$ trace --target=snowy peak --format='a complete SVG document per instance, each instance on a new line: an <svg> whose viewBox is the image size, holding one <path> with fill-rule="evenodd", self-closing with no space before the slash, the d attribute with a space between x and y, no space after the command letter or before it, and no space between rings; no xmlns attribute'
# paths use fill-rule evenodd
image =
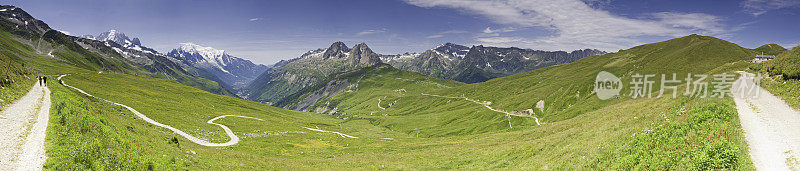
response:
<svg viewBox="0 0 800 171"><path fill-rule="evenodd" d="M145 47L141 43L140 39L136 38L131 39L123 33L114 29L108 30L110 31L103 32L96 36L90 35L89 34L81 36L83 38L101 41L106 42L106 46L113 47L109 42L113 42L119 46L118 52L123 53L122 51L128 50L132 50L146 53L155 54L159 54L155 50Z"/></svg>
<svg viewBox="0 0 800 171"><path fill-rule="evenodd" d="M449 60L458 60L462 59L466 55L470 48L466 46L450 43L445 43L439 45L432 49L431 50L448 59Z"/></svg>
<svg viewBox="0 0 800 171"><path fill-rule="evenodd" d="M93 38L97 40L104 41L109 41L114 42L120 45L127 47L141 46L141 44L138 38L131 39L128 37L123 33L113 29L108 31L104 32Z"/></svg>
<svg viewBox="0 0 800 171"><path fill-rule="evenodd" d="M194 43L190 43L180 43L178 48L172 50L167 55L188 65L205 70L213 74L224 82L237 88L243 86L266 70L269 67L259 64L255 64L250 61L232 56L228 54L223 50L219 50L211 47L202 46Z"/></svg>
<svg viewBox="0 0 800 171"><path fill-rule="evenodd" d="M207 47L192 43L180 43L179 48L175 49L168 53L168 56L181 60L188 64L202 68L215 68L221 70L222 72L229 73L229 72L225 67L229 64L231 60L231 56L227 55L224 50L215 49L211 47Z"/></svg>
<svg viewBox="0 0 800 171"><path fill-rule="evenodd" d="M187 53L195 53L199 54L206 59L222 60L228 56L225 52L224 50L220 50L210 47L206 47L192 43L186 42L188 43L180 43L180 47L176 50Z"/></svg>

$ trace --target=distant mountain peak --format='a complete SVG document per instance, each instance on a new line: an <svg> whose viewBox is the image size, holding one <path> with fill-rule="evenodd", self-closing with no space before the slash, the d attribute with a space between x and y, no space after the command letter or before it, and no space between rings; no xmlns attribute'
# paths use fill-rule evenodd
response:
<svg viewBox="0 0 800 171"><path fill-rule="evenodd" d="M223 50L216 49L212 47L203 46L192 42L185 42L183 43L179 43L179 47L170 51L167 55L168 56L180 61L185 64L204 70L219 78L224 82L235 87L241 87L265 71L269 67L259 64L255 64L248 60L232 56L228 54Z"/></svg>
<svg viewBox="0 0 800 171"><path fill-rule="evenodd" d="M191 53L198 53L206 57L220 58L221 57L226 54L224 50L219 50L212 47L208 47L189 42L185 42L183 43L179 43L180 47L179 46L178 50Z"/></svg>
<svg viewBox="0 0 800 171"><path fill-rule="evenodd" d="M117 30L113 29L110 30L102 33L96 37L95 38L95 39L103 41L111 41L116 43L127 47L130 46L137 45L141 46L141 44L138 38L133 38L137 41L134 41L127 36L123 33Z"/></svg>
<svg viewBox="0 0 800 171"><path fill-rule="evenodd" d="M346 58L350 50L343 42L339 41L332 43L332 45L328 48L327 48L323 55L322 54L323 59L338 58Z"/></svg>

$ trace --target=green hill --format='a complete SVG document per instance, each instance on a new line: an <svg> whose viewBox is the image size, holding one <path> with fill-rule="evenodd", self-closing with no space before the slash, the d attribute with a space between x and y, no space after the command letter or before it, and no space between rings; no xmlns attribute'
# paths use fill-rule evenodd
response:
<svg viewBox="0 0 800 171"><path fill-rule="evenodd" d="M545 120L556 121L570 118L582 113L593 111L613 103L624 101L624 99L617 100L601 101L594 97L592 93L594 80L598 72L605 71L612 73L621 78L628 78L635 73L646 74L667 74L676 73L679 78L683 78L689 73L706 73L727 64L749 60L754 53L750 50L726 41L712 37L695 35L691 35L662 42L643 45L613 53L587 57L572 63L543 68L529 72L491 80L483 83L471 84L448 90L441 93L451 95L459 95L463 94L469 97L491 101L500 108L516 110L534 109L536 104L539 100L544 100L545 106L542 116ZM626 86L631 80L623 81ZM654 85L654 89L658 90L658 85ZM628 94L624 90L621 94Z"/></svg>
<svg viewBox="0 0 800 171"><path fill-rule="evenodd" d="M548 67L521 74L495 79L482 83L455 86L451 88L421 88L412 93L399 93L393 91L404 87L403 79L382 76L380 70L375 71L347 73L332 79L299 97L334 94L325 92L336 85L336 79L348 80L342 87L351 87L353 80L360 80L357 88L347 93L339 93L313 104L309 111L329 113L331 109L336 109L335 116L351 122L362 121L408 135L440 139L459 139L464 137L491 136L496 138L541 131L565 137L540 137L524 140L533 143L551 144L555 141L562 142L555 151L536 151L537 145L519 145L519 149L530 148L536 152L569 157L555 159L546 157L534 159L528 157L541 155L518 156L547 164L535 165L540 169L544 166L555 164L559 168L589 168L690 169L750 168L746 148L731 99L705 99L680 96L676 99L669 98L633 99L624 96L618 99L601 101L593 95L593 82L598 72L606 70L624 79L623 83L628 86L632 74L647 74L676 73L680 80L688 73L701 74L732 73L746 68L746 61L758 52L714 37L692 35L662 42L643 45L615 53L588 57L572 63ZM533 116L541 118L544 124L539 126L531 117L517 117L507 118L505 114L490 110L481 105L461 99L462 97L488 103L492 108L507 111L525 111L530 108L535 112ZM586 151L587 142L594 142L607 149ZM379 80L375 86L363 86L364 80ZM565 159L578 156L589 158L589 162ZM696 135L720 136L725 138L698 139ZM535 110L539 101L544 103L543 111ZM638 118L661 118L655 120L643 121ZM641 133L636 130L654 131L659 133ZM685 150L690 146L699 146L696 150ZM503 141L509 144L519 143L514 140ZM502 145L497 145L490 148L509 148ZM686 88L682 86L678 90L680 95ZM575 164L570 167L564 167L566 163ZM660 85L654 85L655 94ZM476 139L477 144L487 143ZM627 94L629 90L625 89L621 94ZM457 98L441 98L447 96Z"/></svg>
<svg viewBox="0 0 800 171"><path fill-rule="evenodd" d="M773 60L766 62L763 64L766 68L766 71L773 75L781 75L785 78L790 79L800 79L800 47L795 47L795 48L779 55Z"/></svg>
<svg viewBox="0 0 800 171"><path fill-rule="evenodd" d="M243 139L240 143L230 147L208 147L200 146L142 121L126 110L95 99L54 83L49 86L53 91L54 107L49 138L47 169L63 170L76 169L107 169L111 168L168 170L273 169L350 168L373 169L467 169L492 168L543 169L666 169L705 169L716 168L749 169L741 135L737 130L732 104L729 100L720 102L715 99L640 99L616 104L569 119L533 127L494 132L418 138L409 132L400 131L398 123L424 123L428 120L438 120L428 115L407 116L395 125L374 125L371 120L336 118L328 115L291 111L226 96L216 95L181 85L175 81L122 74L83 74L65 77L65 82L102 98L131 106L153 119L215 142L227 141L219 127L205 123L209 118L231 114L255 117L265 120L226 118L217 122L228 126ZM359 138L347 138L331 133L314 132L301 127L309 127L341 132ZM672 151L647 148L692 149L689 143L696 143L701 148L691 151ZM438 104L445 104L447 100L424 97L412 97L424 103L436 100ZM384 67L387 75L409 73ZM469 108L475 104L453 104L450 108ZM714 155L714 148L725 149L724 156ZM670 131L675 128L684 128L680 135ZM725 137L709 142L703 137ZM359 84L367 86L370 79L365 77ZM721 141L729 143L710 146ZM694 136L685 139L684 133ZM399 118L388 118L385 123ZM661 142L675 142L656 145ZM675 122L683 120L692 122Z"/></svg>
<svg viewBox="0 0 800 171"><path fill-rule="evenodd" d="M86 49L68 36L49 30L43 22L24 18L35 24L21 26L19 21L2 18L4 25L0 41L4 63L8 57L12 75L31 84L31 73L59 74L79 73L64 77L65 82L101 98L130 106L154 120L210 142L225 142L229 140L220 127L209 123L210 119L228 114L254 117L262 120L230 117L215 121L228 127L242 139L238 144L222 147L207 147L193 143L171 131L146 122L126 109L81 93L51 81L52 107L46 142L48 160L44 169L57 170L255 170L273 169L294 170L327 168L334 169L379 169L470 170L474 169L571 170L591 169L598 170L752 170L734 106L729 98L622 98L600 101L592 94L593 80L598 72L607 71L628 79L632 74L689 73L718 73L744 69L743 61L751 58L756 52L717 38L695 35L640 46L614 53L584 58L576 62L548 67L521 74L495 79L482 83L466 85L380 65L326 77L313 74L313 68L293 68L316 80L325 80L314 89L295 89L297 100L287 100L281 104L332 115L287 110L228 96L214 94L189 86L163 69L177 71L175 67L148 67L131 63L102 49ZM362 62L372 64L374 55L363 46L363 50L346 54L336 51L326 56L344 59L351 64ZM358 138L352 138L314 129L339 132ZM537 111L536 103L544 102L543 111ZM510 117L502 112L512 112L519 116ZM523 111L534 111L526 116ZM541 119L540 125L534 117Z"/></svg>
<svg viewBox="0 0 800 171"><path fill-rule="evenodd" d="M763 45L753 50L759 53L762 53L766 55L778 55L786 51L787 51L787 49L779 45L775 44L765 44L767 45Z"/></svg>

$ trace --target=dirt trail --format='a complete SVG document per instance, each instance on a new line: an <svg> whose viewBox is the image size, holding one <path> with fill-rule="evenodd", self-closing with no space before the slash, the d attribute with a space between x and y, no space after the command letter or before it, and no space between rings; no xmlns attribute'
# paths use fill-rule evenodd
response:
<svg viewBox="0 0 800 171"><path fill-rule="evenodd" d="M42 170L42 166L46 160L44 143L46 132L47 124L49 120L50 98L50 92L47 87L41 86L37 83L24 96L4 110L0 116L0 170Z"/></svg>
<svg viewBox="0 0 800 171"><path fill-rule="evenodd" d="M766 90L757 85L753 80L753 74L739 71L743 76L735 82L731 89L737 108L743 130L750 150L749 154L755 166L759 170L800 170L800 113L794 110L779 98L773 95Z"/></svg>
<svg viewBox="0 0 800 171"><path fill-rule="evenodd" d="M66 86L76 90L88 96L92 97L111 103L115 105L121 106L127 109L133 113L138 117L151 124L164 128L168 129L186 138L191 141L200 145L207 146L212 146L216 147L221 146L228 146L236 144L240 141L239 137L234 134L227 126L213 122L216 120L226 117L237 117L253 119L264 121L262 119L251 117L235 115L225 115L219 116L207 121L207 123L216 125L221 127L230 138L229 142L221 143L212 143L205 140L200 139L173 127L158 122L154 120L149 118L145 115L128 106L100 98L87 93L84 91L75 87L69 85L62 81L64 86ZM59 80L66 75L62 75L57 79Z"/></svg>
<svg viewBox="0 0 800 171"><path fill-rule="evenodd" d="M495 109L492 107L487 103L480 102L476 100L470 99L466 97L455 97L447 96L435 95L431 94L421 93L421 95L428 96L439 97L444 98L463 99L481 105L490 110L493 111L505 114L511 116L525 117L529 117L534 118L537 125L541 125L539 120L538 117L537 117L530 115L525 115L510 113L503 110Z"/></svg>
<svg viewBox="0 0 800 171"><path fill-rule="evenodd" d="M306 127L302 127L309 130L321 132L332 133L337 134L345 138L356 138L356 139L359 137L352 136L338 132L333 131L329 131L318 129L310 128Z"/></svg>

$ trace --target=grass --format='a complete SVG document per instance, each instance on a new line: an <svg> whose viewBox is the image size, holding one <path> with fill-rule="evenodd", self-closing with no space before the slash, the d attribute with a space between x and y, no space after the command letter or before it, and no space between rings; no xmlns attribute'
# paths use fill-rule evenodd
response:
<svg viewBox="0 0 800 171"><path fill-rule="evenodd" d="M753 170L747 151L746 141L744 139L735 108L735 104L729 99L721 100L713 99L709 100L695 100L694 104L689 104L690 108L680 105L671 108L662 116L667 122L651 125L651 129L633 134L632 141L622 144L617 144L597 161L599 166L617 170L712 170L728 169L735 170ZM687 103L687 99L682 99L681 103Z"/></svg>
<svg viewBox="0 0 800 171"><path fill-rule="evenodd" d="M460 169L499 169L506 168L536 170L615 169L751 169L736 117L730 113L735 110L727 99L680 99L661 98L600 101L591 98L591 81L598 70L608 70L626 77L636 72L649 73L680 71L705 73L720 68L717 64L738 61L752 55L751 51L711 37L692 36L665 42L642 46L617 53L592 57L570 64L556 66L478 84L466 85L423 77L419 74L385 68L374 71L359 81L358 91L329 98L346 113L334 116L286 110L227 96L217 95L181 84L173 80L109 72L101 74L79 74L66 77L66 82L99 97L131 106L151 118L213 142L224 142L228 140L219 127L206 123L210 118L229 114L256 117L265 121L230 117L216 121L229 127L243 139L239 144L226 147L208 147L197 145L164 129L147 123L120 107L83 95L52 82L51 87L53 104L46 142L48 159L45 168L55 170L185 170L342 169ZM96 73L98 68L109 66L83 62L98 56L79 52L62 54L77 60L64 60L48 58L26 44L23 39L0 39L4 55L17 59L32 72L51 74L74 73ZM528 118L512 118L513 129L507 129L507 117L470 102L422 96L421 92L455 96L463 95L475 99L492 101L492 107L508 110L531 109L538 100L545 100L547 108L536 115L545 118L546 124L536 127ZM310 131L301 127L311 127L353 135L359 139L343 138L335 134ZM375 115L366 113L378 109L377 98L396 103ZM406 89L405 93L393 91L401 88ZM440 87L436 84L455 88Z"/></svg>
<svg viewBox="0 0 800 171"><path fill-rule="evenodd" d="M48 159L44 167L53 170L148 170L169 168L174 169L185 169L191 162L192 158L185 155L185 150L178 144L170 141L174 136L167 135L160 131L149 127L143 121L132 119L133 115L122 108L110 105L95 99L86 97L74 92L70 89L55 83L49 83L52 101L51 114L47 130L46 148Z"/></svg>
<svg viewBox="0 0 800 171"><path fill-rule="evenodd" d="M762 86L773 94L780 97L790 106L797 110L800 110L800 84L800 47L796 47L789 51L788 51L779 55L773 60L760 64L754 64L750 66L751 70L762 73L765 79L762 80Z"/></svg>
<svg viewBox="0 0 800 171"><path fill-rule="evenodd" d="M183 130L199 129L203 132L222 132L217 128L204 123L207 119L223 114L233 114L257 117L267 121L234 118L219 120L243 139L239 144L228 147L214 148L199 146L177 136L178 145L171 144L174 135L143 122L125 111L90 99L82 99L73 92L64 92L62 87L52 88L61 95L54 95L55 100L67 95L74 96L74 101L57 102L54 106L81 104L85 101L101 111L89 109L63 115L78 118L92 116L97 119L67 119L66 125L76 125L81 127L64 129L77 132L82 126L89 130L103 130L90 125L113 125L104 134L68 134L85 138L108 137L124 137L133 147L144 146L144 150L115 147L109 144L120 142L86 139L66 142L98 142L93 149L111 146L120 154L94 150L75 150L70 153L53 153L51 161L53 168L82 168L78 161L68 156L126 156L136 156L140 158L120 158L145 164L152 163L155 170L176 169L272 169L350 168L373 169L474 169L479 168L562 169L644 168L653 164L671 160L652 159L627 167L610 167L617 165L628 165L628 160L609 160L603 165L596 161L606 161L609 155L618 156L634 155L650 149L624 149L619 153L621 144L643 143L630 135L644 132L658 125L676 124L675 128L690 127L688 136L675 136L687 143L710 144L721 142L731 142L721 150L734 150L738 159L734 163L737 169L748 168L748 160L741 156L745 151L741 133L737 133L738 122L727 113L712 122L698 122L684 117L712 115L718 111L735 111L729 101L714 99L710 102L699 99L676 100L668 98L631 100L615 104L565 120L552 122L535 128L434 137L416 138L394 127L375 126L367 120L340 119L320 114L289 111L251 102L204 92L181 85L173 81L120 74L85 74L65 77L66 82L103 98L129 105L156 120ZM340 132L359 137L358 139L346 139L334 134L313 132L300 127L311 127ZM676 155L677 161L689 160L694 154L691 148L681 148L669 152L693 155ZM722 131L727 139L696 140L703 135L717 135ZM111 168L115 163L98 161L96 168ZM661 132L672 134L686 129L669 129ZM711 155L712 162L728 158ZM651 168L701 168L676 166ZM684 107L688 113L671 112ZM652 140L642 144L657 144L662 141ZM65 146L48 148L72 149ZM215 107L203 107L212 103ZM198 136L204 136L198 132L192 132ZM51 144L58 141L47 139Z"/></svg>
<svg viewBox="0 0 800 171"><path fill-rule="evenodd" d="M800 79L800 47L796 47L790 51L788 51L777 56L774 60L768 61L763 64L764 70L771 75L781 75L783 79Z"/></svg>
<svg viewBox="0 0 800 171"><path fill-rule="evenodd" d="M6 106L10 104L15 100L23 96L31 87L36 81L36 76L28 70L14 60L0 53L0 65L3 68L0 74L0 111L2 111Z"/></svg>
<svg viewBox="0 0 800 171"><path fill-rule="evenodd" d="M778 55L786 51L787 51L787 49L779 45L775 44L765 44L767 45L763 45L753 50L759 53L759 54L762 53L765 55Z"/></svg>

